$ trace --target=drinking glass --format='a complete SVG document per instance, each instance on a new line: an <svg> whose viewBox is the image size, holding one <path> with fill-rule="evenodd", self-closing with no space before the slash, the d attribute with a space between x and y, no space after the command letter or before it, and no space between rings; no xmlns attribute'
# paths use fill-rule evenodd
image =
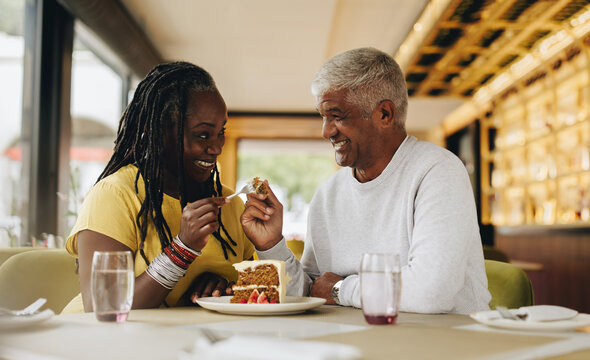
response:
<svg viewBox="0 0 590 360"><path fill-rule="evenodd" d="M399 308L401 287L401 271L399 255L391 254L365 253L362 257L360 273L361 295L361 301L363 313L367 323L376 325L385 324L395 324L397 317Z"/></svg>
<svg viewBox="0 0 590 360"><path fill-rule="evenodd" d="M133 267L133 260L131 252L127 251L111 251L104 252L100 251L96 251L93 256L92 267L91 286L91 290L93 306L96 317L99 321L114 322L125 322L131 307L133 298L135 277Z"/></svg>

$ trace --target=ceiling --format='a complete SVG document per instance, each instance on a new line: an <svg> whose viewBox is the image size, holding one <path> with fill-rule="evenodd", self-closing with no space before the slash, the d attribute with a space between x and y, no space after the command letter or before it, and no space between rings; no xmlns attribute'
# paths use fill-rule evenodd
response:
<svg viewBox="0 0 590 360"><path fill-rule="evenodd" d="M524 56L539 40L562 28L560 24L589 5L587 0L305 0L119 0L144 31L158 52L167 60L187 60L204 67L212 74L231 112L272 113L315 113L315 105L309 89L311 80L323 62L334 55L352 48L371 46L395 56L406 39L417 32L415 23L435 5L443 9L431 24L421 23L422 37L413 47L407 62L402 64L407 76L410 98L407 126L409 131L424 131L440 125L445 116L462 104L479 88L520 57Z"/></svg>
<svg viewBox="0 0 590 360"><path fill-rule="evenodd" d="M406 68L406 76L409 94L413 96L446 96L469 97L481 86L492 82L494 78L524 57L543 40L564 29L570 30L570 20L588 6L589 0L452 0L436 24L425 38L422 45Z"/></svg>
<svg viewBox="0 0 590 360"><path fill-rule="evenodd" d="M214 0L121 0L122 4L144 30L155 47L166 60L187 60L206 68L214 77L231 112L274 112L315 113L315 105L310 89L310 83L320 66L330 57L343 51L359 47L372 46L393 55L406 37L428 0ZM462 103L457 99L439 100L432 102L432 114L424 112L420 105L414 114L411 103L407 129L428 129L442 121L442 115Z"/></svg>

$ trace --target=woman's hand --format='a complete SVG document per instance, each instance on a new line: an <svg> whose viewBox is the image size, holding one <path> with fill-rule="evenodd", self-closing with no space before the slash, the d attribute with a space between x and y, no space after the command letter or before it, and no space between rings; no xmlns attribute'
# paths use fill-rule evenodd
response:
<svg viewBox="0 0 590 360"><path fill-rule="evenodd" d="M203 273L196 278L185 294L187 296L191 303L195 304L198 298L214 296L215 297L226 295L233 295L232 287L233 283L218 275L213 273Z"/></svg>
<svg viewBox="0 0 590 360"><path fill-rule="evenodd" d="M185 206L182 213L179 237L185 245L197 251L202 250L207 243L209 235L218 230L219 226L218 218L219 208L230 201L222 197L213 197L198 200Z"/></svg>
<svg viewBox="0 0 590 360"><path fill-rule="evenodd" d="M283 211L283 207L270 188L266 179L265 184L269 190L267 195L252 193L247 194L247 200L245 204L245 209L241 216L240 220L245 233L257 249L262 251L270 249L282 239Z"/></svg>

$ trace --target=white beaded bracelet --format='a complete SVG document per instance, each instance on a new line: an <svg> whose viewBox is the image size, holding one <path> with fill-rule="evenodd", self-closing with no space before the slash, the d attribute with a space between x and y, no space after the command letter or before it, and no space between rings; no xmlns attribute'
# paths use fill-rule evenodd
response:
<svg viewBox="0 0 590 360"><path fill-rule="evenodd" d="M183 269L177 265L164 253L159 253L146 269L146 273L154 280L167 289L171 290L180 279L185 275L187 270Z"/></svg>

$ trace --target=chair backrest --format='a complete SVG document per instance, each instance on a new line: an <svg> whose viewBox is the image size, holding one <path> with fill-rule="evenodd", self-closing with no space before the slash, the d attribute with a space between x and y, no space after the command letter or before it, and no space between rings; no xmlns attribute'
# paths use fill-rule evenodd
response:
<svg viewBox="0 0 590 360"><path fill-rule="evenodd" d="M300 240L287 240L286 242L287 246L293 253L298 260L300 260L303 252L304 246L304 241Z"/></svg>
<svg viewBox="0 0 590 360"><path fill-rule="evenodd" d="M0 248L0 265L1 265L12 256L19 254L23 252L34 250L43 250L47 248L33 247L10 247L8 248Z"/></svg>
<svg viewBox="0 0 590 360"><path fill-rule="evenodd" d="M532 285L526 273L521 269L509 263L492 260L485 260L485 266L488 283L488 288L492 296L490 304L490 309L495 309L498 305L510 308L518 308L522 306L529 306L534 305L534 295Z"/></svg>
<svg viewBox="0 0 590 360"><path fill-rule="evenodd" d="M76 270L75 259L63 249L45 249L34 251L28 251L13 255L0 266L0 307L16 309L22 309L40 297L46 298L48 303L43 307L51 309L56 313L60 313L67 303L80 292L78 277Z"/></svg>
<svg viewBox="0 0 590 360"><path fill-rule="evenodd" d="M304 245L304 241L298 240L287 240L286 243L287 247L292 251L295 257L299 260L301 260L302 252L303 254ZM258 255L257 257L256 251L253 256L254 260L259 260Z"/></svg>
<svg viewBox="0 0 590 360"><path fill-rule="evenodd" d="M484 245L483 248L484 255L484 259L500 261L505 262L510 262L506 253L498 249L488 245Z"/></svg>

